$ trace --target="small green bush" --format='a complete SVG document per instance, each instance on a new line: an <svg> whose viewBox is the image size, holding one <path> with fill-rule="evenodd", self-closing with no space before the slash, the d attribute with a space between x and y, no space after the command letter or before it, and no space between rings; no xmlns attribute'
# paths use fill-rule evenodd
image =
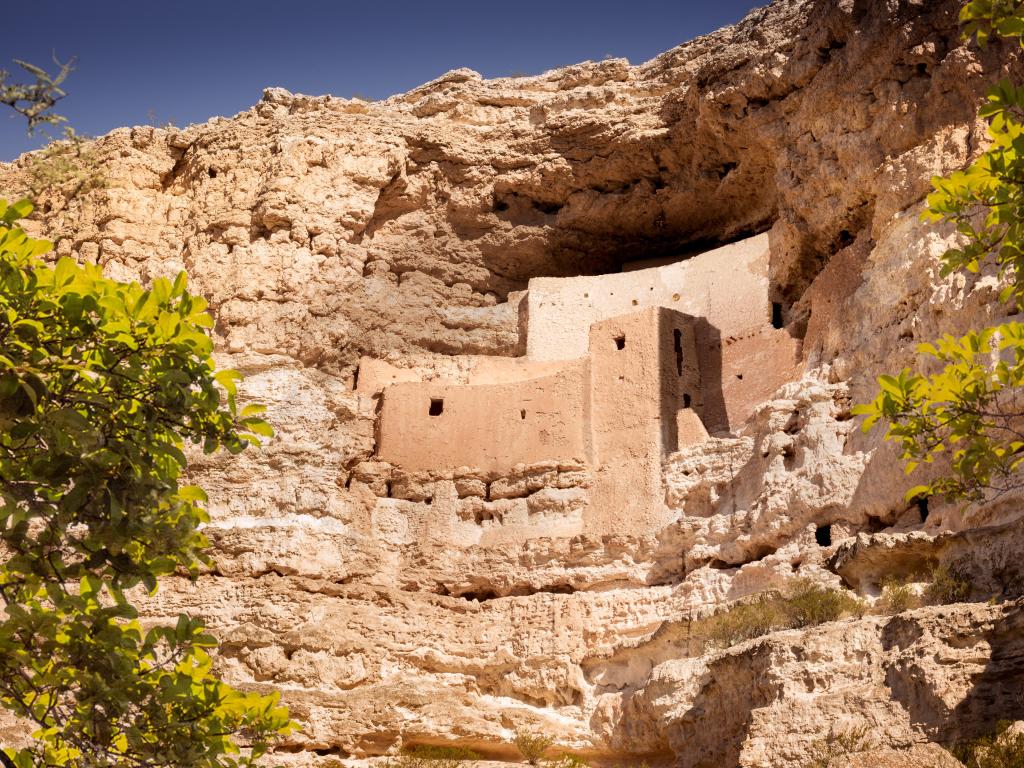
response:
<svg viewBox="0 0 1024 768"><path fill-rule="evenodd" d="M695 622L695 632L704 638L706 647L722 649L782 629L813 626L835 620L845 615L862 616L866 608L861 601L845 591L826 588L807 580L799 580L783 595L776 593L765 593L746 601L734 604L726 610Z"/></svg>
<svg viewBox="0 0 1024 768"><path fill-rule="evenodd" d="M738 643L764 635L786 626L786 618L777 596L761 595L751 601L735 604L727 610L714 614L700 622L700 631L704 634L707 645L717 648L727 648Z"/></svg>
<svg viewBox="0 0 1024 768"><path fill-rule="evenodd" d="M994 733L955 747L951 752L968 768L1024 768L1024 734L1007 734L1011 723L1005 721L999 723Z"/></svg>
<svg viewBox="0 0 1024 768"><path fill-rule="evenodd" d="M530 765L539 765L545 753L554 743L553 739L547 736L539 734L534 734L524 731L517 731L515 736L514 743L517 748Z"/></svg>
<svg viewBox="0 0 1024 768"><path fill-rule="evenodd" d="M837 620L845 615L862 616L866 607L861 601L845 591L827 588L816 584L808 580L800 580L793 586L784 602L784 610L790 618L790 625L797 628L812 626Z"/></svg>
<svg viewBox="0 0 1024 768"><path fill-rule="evenodd" d="M879 606L886 614L897 614L919 607L921 599L907 583L893 576L887 576L881 582L882 592Z"/></svg>
<svg viewBox="0 0 1024 768"><path fill-rule="evenodd" d="M946 605L966 601L971 594L973 585L967 577L945 566L938 566L932 570L929 576L929 583L921 597L926 605Z"/></svg>

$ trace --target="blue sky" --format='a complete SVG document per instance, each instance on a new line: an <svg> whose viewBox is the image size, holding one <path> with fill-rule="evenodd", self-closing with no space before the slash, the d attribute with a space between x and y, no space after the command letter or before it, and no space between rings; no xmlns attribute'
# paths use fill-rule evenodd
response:
<svg viewBox="0 0 1024 768"><path fill-rule="evenodd" d="M622 56L636 64L680 43L736 21L764 0L675 0L549 0L418 2L295 0L204 0L29 0L4 9L4 34L0 49L0 67L12 70L16 58L39 64L76 57L78 65L65 86L69 94L58 109L80 133L98 135L123 125L201 122L215 115L232 115L256 103L264 86L281 86L295 92L379 98L404 91L462 65L491 77L522 73L531 74L588 59ZM24 119L0 111L0 160L8 160L42 143L42 137L26 137Z"/></svg>

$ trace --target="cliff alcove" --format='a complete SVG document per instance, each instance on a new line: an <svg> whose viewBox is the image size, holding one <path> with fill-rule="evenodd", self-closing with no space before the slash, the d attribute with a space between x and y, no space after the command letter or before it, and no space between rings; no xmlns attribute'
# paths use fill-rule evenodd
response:
<svg viewBox="0 0 1024 768"><path fill-rule="evenodd" d="M562 747L604 765L801 766L831 729L868 723L881 752L975 737L998 718L1021 718L1018 552L1024 530L1015 498L963 511L936 498L908 505L900 463L876 433L863 435L849 408L871 396L876 375L913 364L915 343L998 319L994 279L941 278L936 259L955 240L952 231L919 220L930 177L964 166L984 146L975 106L989 81L1021 72L1019 52L997 43L984 52L960 39L953 0L778 0L734 25L634 66L619 58L495 81L462 69L380 102L299 95L272 88L250 110L183 129L123 128L95 141L109 185L66 200L54 192L29 224L65 254L103 263L110 275L148 280L184 269L215 310L218 359L246 375L242 396L266 403L278 435L262 449L229 462L194 456L194 471L210 491L215 568L196 583L172 582L146 604L155 615L197 612L226 640L220 667L233 683L280 690L304 728L275 754L284 764L324 766L396 754L403 745L445 744L510 761L515 731L548 732ZM893 617L870 614L710 649L696 628L721 607L807 580L875 601L884 575L954 563L973 574L977 602L919 608ZM26 159L0 167L0 192L11 197L25 186Z"/></svg>

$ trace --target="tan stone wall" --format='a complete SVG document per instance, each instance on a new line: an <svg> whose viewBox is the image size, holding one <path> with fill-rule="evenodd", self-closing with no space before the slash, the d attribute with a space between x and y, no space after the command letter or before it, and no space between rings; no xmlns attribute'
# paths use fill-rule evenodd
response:
<svg viewBox="0 0 1024 768"><path fill-rule="evenodd" d="M556 374L520 382L497 385L454 385L442 382L400 382L385 389L378 419L377 457L408 470L426 470L467 466L490 472L506 471L517 464L557 460L587 461L590 454L586 425L588 421L588 367L585 360L567 365ZM431 400L443 402L439 415L431 415Z"/></svg>
<svg viewBox="0 0 1024 768"><path fill-rule="evenodd" d="M661 461L664 454L677 448L679 423L676 418L684 403L684 395L689 394L692 407L700 404L694 401L701 389L693 331L693 319L673 311L657 307L593 324L589 336L589 356L591 368L591 416L595 469L591 504L584 517L586 531L638 533L656 530L667 522L661 487Z"/></svg>
<svg viewBox="0 0 1024 768"><path fill-rule="evenodd" d="M703 317L725 337L746 335L771 322L771 305L768 298L768 276L769 244L767 235L758 235L670 265L620 273L569 278L535 278L530 281L526 302L528 315L527 356L537 360L576 359L587 354L590 326L597 322L646 308L660 306L697 317Z"/></svg>

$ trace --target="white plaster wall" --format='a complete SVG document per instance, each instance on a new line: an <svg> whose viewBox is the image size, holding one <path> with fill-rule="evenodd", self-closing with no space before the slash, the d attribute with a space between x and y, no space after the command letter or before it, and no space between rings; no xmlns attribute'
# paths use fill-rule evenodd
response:
<svg viewBox="0 0 1024 768"><path fill-rule="evenodd" d="M699 255L679 263L628 272L570 278L535 278L530 280L527 298L528 308L527 357L536 360L563 360L584 357L588 350L590 326L597 322L651 307L661 306L706 319L720 331L722 338L747 335L771 323L767 273L769 257L768 234L762 234Z"/></svg>

